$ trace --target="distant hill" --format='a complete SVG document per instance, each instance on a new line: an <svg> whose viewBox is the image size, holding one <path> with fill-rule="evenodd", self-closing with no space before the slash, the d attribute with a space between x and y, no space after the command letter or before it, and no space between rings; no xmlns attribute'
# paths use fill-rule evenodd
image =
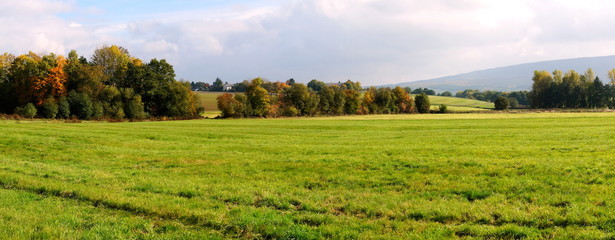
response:
<svg viewBox="0 0 615 240"><path fill-rule="evenodd" d="M433 89L437 91L450 91L454 92L466 89L493 90L500 91L531 90L533 70L546 70L550 72L556 69L564 71L573 70L581 73L585 72L588 68L592 68L598 77L604 82L609 81L607 77L607 71L611 69L615 68L615 55L613 56L591 57L547 61L508 66L476 71L462 74L449 76L426 80L394 84L386 86L398 86L415 88L422 87Z"/></svg>

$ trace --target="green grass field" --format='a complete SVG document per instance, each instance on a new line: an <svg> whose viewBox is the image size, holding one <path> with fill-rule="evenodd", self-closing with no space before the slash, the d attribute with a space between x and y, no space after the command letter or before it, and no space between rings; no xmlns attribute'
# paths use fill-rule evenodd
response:
<svg viewBox="0 0 615 240"><path fill-rule="evenodd" d="M216 112L214 111L219 111L217 105L217 96L221 95L223 93L217 92L195 92L199 98L200 104L204 107L207 112L211 111Z"/></svg>
<svg viewBox="0 0 615 240"><path fill-rule="evenodd" d="M493 103L471 99L458 98L454 97L434 96L429 96L432 107L432 109L437 110L440 104L444 104L447 105L449 111L456 112L475 112L486 111L494 108ZM199 97L201 103L205 108L207 112L208 110L207 117L215 117L218 113L217 102L216 97L223 93L217 92L195 92Z"/></svg>
<svg viewBox="0 0 615 240"><path fill-rule="evenodd" d="M440 96L429 96L430 101L432 108L437 109L440 104L445 104L450 111L468 112L475 111L483 111L490 110L494 108L494 104L492 103L478 100L461 98Z"/></svg>
<svg viewBox="0 0 615 240"><path fill-rule="evenodd" d="M380 115L312 118L193 120L189 121L112 123L90 122L75 124L39 121L0 121L0 239L82 238L87 239L208 239L212 238L283 239L428 239L458 238L527 239L549 238L614 239L615 233L615 113L525 113L521 114L476 114Z"/></svg>

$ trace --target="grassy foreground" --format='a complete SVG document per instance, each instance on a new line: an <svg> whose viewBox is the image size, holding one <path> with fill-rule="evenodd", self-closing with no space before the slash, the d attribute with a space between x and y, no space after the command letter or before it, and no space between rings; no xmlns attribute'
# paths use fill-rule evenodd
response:
<svg viewBox="0 0 615 240"><path fill-rule="evenodd" d="M523 114L391 115L313 118L175 121L171 122L103 123L92 122L76 124L36 121L0 121L0 239L31 238L83 238L90 239L135 238L155 239L178 238L373 239L507 238L512 239L558 238L613 239L615 235L615 113L529 113Z"/></svg>

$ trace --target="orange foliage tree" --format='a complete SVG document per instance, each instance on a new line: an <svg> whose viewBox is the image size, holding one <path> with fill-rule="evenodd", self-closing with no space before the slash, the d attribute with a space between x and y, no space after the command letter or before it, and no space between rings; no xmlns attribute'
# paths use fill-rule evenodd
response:
<svg viewBox="0 0 615 240"><path fill-rule="evenodd" d="M68 79L68 76L64 70L64 66L66 65L66 59L59 55L56 60L56 66L52 67L49 71L46 77L43 77L35 79L33 88L35 98L38 105L42 104L47 99L51 97L56 98L66 95L66 83Z"/></svg>

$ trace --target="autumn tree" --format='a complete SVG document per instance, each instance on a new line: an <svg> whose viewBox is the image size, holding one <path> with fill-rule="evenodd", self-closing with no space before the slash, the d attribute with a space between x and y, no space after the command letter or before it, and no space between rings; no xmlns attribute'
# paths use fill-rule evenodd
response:
<svg viewBox="0 0 615 240"><path fill-rule="evenodd" d="M608 76L610 80L610 84L614 86L615 86L615 68L608 71Z"/></svg>
<svg viewBox="0 0 615 240"><path fill-rule="evenodd" d="M9 103L12 107L22 106L28 103L33 103L35 98L34 95L34 83L40 78L44 77L45 69L41 69L39 65L41 57L31 51L29 54L16 57L9 70L10 74L9 81L9 86L14 92Z"/></svg>
<svg viewBox="0 0 615 240"><path fill-rule="evenodd" d="M345 114L356 114L359 109L361 101L360 97L359 92L353 89L345 89L347 90L343 90L344 98L345 98L344 111Z"/></svg>
<svg viewBox="0 0 615 240"><path fill-rule="evenodd" d="M253 116L262 117L267 115L271 103L269 94L268 94L267 90L262 87L263 81L261 78L256 78L251 81L251 83L248 88L246 93L247 99L250 104L252 111L251 115Z"/></svg>
<svg viewBox="0 0 615 240"><path fill-rule="evenodd" d="M103 46L95 50L95 51L91 59L93 64L102 67L103 72L105 76L105 82L111 85L115 85L119 82L123 80L128 65L132 60L128 50L119 46L114 45L110 46Z"/></svg>
<svg viewBox="0 0 615 240"><path fill-rule="evenodd" d="M373 114L379 112L378 105L375 103L376 93L378 90L374 87L370 87L367 91L365 91L362 101L362 110L364 114Z"/></svg>
<svg viewBox="0 0 615 240"><path fill-rule="evenodd" d="M361 83L359 82L354 82L350 80L345 81L347 82L342 83L341 87L344 89L348 89L357 91L361 91L362 90Z"/></svg>
<svg viewBox="0 0 615 240"><path fill-rule="evenodd" d="M61 56L56 57L52 55L53 56L45 56L44 59L51 67L46 75L46 76L39 77L34 79L33 87L33 91L35 99L36 104L40 105L44 103L46 99L53 98L58 98L66 94L66 86L65 86L68 77L64 70L64 66L66 65L66 60Z"/></svg>
<svg viewBox="0 0 615 240"><path fill-rule="evenodd" d="M544 102L545 98L544 97L550 87L553 80L551 73L544 71L534 71L532 90L531 94L532 98L532 107L536 108L540 108L545 106Z"/></svg>
<svg viewBox="0 0 615 240"><path fill-rule="evenodd" d="M395 100L395 104L397 108L397 112L395 113L412 113L414 110L414 102L411 96L402 88L398 86L393 89L393 95Z"/></svg>
<svg viewBox="0 0 615 240"><path fill-rule="evenodd" d="M229 117L236 117L237 115L236 111L237 107L240 103L240 102L236 100L233 94L228 93L224 93L224 94L217 96L217 106L218 108L221 112L221 116L226 118Z"/></svg>

